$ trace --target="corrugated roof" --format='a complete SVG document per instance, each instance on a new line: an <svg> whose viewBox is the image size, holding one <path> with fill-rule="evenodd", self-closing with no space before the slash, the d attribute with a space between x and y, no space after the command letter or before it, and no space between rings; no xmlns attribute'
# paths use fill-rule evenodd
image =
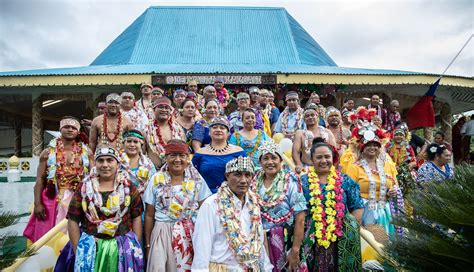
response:
<svg viewBox="0 0 474 272"><path fill-rule="evenodd" d="M331 66L337 65L318 44L287 12L284 8L226 7L150 7L123 32L93 61L91 65L130 64L275 64L283 65L300 64Z"/></svg>
<svg viewBox="0 0 474 272"><path fill-rule="evenodd" d="M255 64L251 65L234 64L230 65L220 64L173 64L151 65L136 65L130 64L128 65L98 65L68 68L43 69L22 71L4 72L0 72L0 76L32 76L65 75L97 75L120 74L230 74L234 73L255 74L316 74L379 75L414 75L423 73L396 70L349 68L333 66L317 66L300 64L286 65Z"/></svg>

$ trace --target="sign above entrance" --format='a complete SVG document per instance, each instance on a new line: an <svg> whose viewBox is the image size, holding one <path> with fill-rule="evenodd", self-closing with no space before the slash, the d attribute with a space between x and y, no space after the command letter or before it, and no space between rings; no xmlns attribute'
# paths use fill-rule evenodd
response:
<svg viewBox="0 0 474 272"><path fill-rule="evenodd" d="M216 77L220 77L224 78L225 84L254 84L258 85L265 84L276 84L277 80L276 75L225 75L221 76L215 75L169 75L163 76L152 76L152 85L186 85L189 81L194 80L198 82L198 84L213 84Z"/></svg>

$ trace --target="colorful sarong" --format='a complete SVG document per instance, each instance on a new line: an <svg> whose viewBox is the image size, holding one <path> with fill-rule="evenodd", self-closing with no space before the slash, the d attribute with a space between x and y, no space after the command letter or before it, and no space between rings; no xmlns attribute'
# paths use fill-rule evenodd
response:
<svg viewBox="0 0 474 272"><path fill-rule="evenodd" d="M35 242L39 239L51 229L55 226L56 222L56 215L57 203L56 198L50 199L47 195L47 191L48 190L44 189L41 195L41 201L45 209L45 213L46 215L44 220L39 219L32 213L23 234L24 236L33 242Z"/></svg>
<svg viewBox="0 0 474 272"><path fill-rule="evenodd" d="M70 241L61 252L55 267L55 271L73 271L72 268L77 272L104 271L110 272L117 271L121 272L136 271L144 271L144 267L143 252L135 234L131 231L123 235L110 239L97 239L93 236L83 232L79 240L75 257Z"/></svg>
<svg viewBox="0 0 474 272"><path fill-rule="evenodd" d="M172 238L172 245L174 252L176 260L177 266L178 271L191 271L194 253L192 243L192 237L194 230L194 223L190 220L183 220L175 223L173 227Z"/></svg>
<svg viewBox="0 0 474 272"><path fill-rule="evenodd" d="M267 234L269 251L269 257L270 261L274 267L272 272L282 271L285 265L286 261L286 246L284 232L284 228L281 226L277 226L270 229Z"/></svg>
<svg viewBox="0 0 474 272"><path fill-rule="evenodd" d="M395 234L395 229L394 225L390 223L391 221L391 214L389 202L386 202L384 207L379 207L378 202L374 210L370 210L368 207L368 200L363 198L364 211L362 218L362 226L373 225L380 225L384 228L386 233L389 235Z"/></svg>
<svg viewBox="0 0 474 272"><path fill-rule="evenodd" d="M316 271L320 272L325 271L362 271L361 264L361 254L359 228L358 224L354 217L350 214L346 213L343 220L343 236L339 237L336 242L331 243L327 249L316 244L315 229L313 220L310 218L306 220L305 237L303 243L303 247L301 259L303 264L300 271Z"/></svg>
<svg viewBox="0 0 474 272"><path fill-rule="evenodd" d="M60 191L58 195L58 199L60 199L60 200L57 207L56 219L56 223L58 223L62 221L62 220L66 218L67 213L70 202L74 193L72 190L66 189L60 189ZM67 230L63 230L64 233Z"/></svg>

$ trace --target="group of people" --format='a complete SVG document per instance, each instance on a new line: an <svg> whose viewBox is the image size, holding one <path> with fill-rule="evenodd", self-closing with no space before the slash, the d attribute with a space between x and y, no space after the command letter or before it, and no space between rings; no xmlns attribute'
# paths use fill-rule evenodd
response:
<svg viewBox="0 0 474 272"><path fill-rule="evenodd" d="M133 92L107 95L102 114L88 122L82 122L68 115L60 120L60 137L53 140L41 154L34 194L34 211L23 235L34 242L66 217L70 241L60 253L55 271L337 271L359 271L362 267L358 225L389 235L402 235L403 230L393 227L391 218L404 212L404 195L428 183L453 178L453 169L449 164L451 152L444 144L423 142L419 148L411 144L411 135L398 112L399 102L391 101L389 110L381 107L378 95L372 95L370 106L356 108L353 99L346 99L343 109L321 106L318 94L312 94L305 108L301 106L298 92L288 91L285 96L286 108L280 113L274 102L274 92L254 87L233 97L225 88L223 78L216 78L215 84L204 87L202 95L197 93L198 83L190 80L186 90L176 89L168 99L163 90L144 82L140 88L143 97L136 101ZM293 141L290 158L274 140L277 134ZM81 124L90 132L87 145L79 135ZM232 99L237 101L235 111L225 114L233 104Z"/></svg>

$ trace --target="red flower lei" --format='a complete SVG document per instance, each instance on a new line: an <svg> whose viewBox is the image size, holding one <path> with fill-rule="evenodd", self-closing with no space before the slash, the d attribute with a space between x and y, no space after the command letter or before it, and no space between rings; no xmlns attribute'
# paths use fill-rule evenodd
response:
<svg viewBox="0 0 474 272"><path fill-rule="evenodd" d="M78 185L83 175L83 171L84 169L81 163L81 158L82 148L80 143L76 141L73 143L72 152L73 158L69 164L66 160L66 154L64 150L64 144L62 140L58 139L56 147L56 158L57 168L56 172L57 182L59 187L65 187L70 186L72 190L76 191Z"/></svg>
<svg viewBox="0 0 474 272"><path fill-rule="evenodd" d="M107 115L108 114L104 113L103 118L103 131L104 135L109 142L110 143L114 142L120 134L122 126L122 115L120 111L118 114L118 119L116 131L114 134L113 138L110 138L109 135L107 125Z"/></svg>
<svg viewBox="0 0 474 272"><path fill-rule="evenodd" d="M154 125L156 130L156 134L158 138L159 143L163 148L166 145L161 134L160 126L156 120L154 120ZM173 124L172 118L169 118L168 120L168 124L170 128L171 132L171 135L174 135L173 126L172 122Z"/></svg>

